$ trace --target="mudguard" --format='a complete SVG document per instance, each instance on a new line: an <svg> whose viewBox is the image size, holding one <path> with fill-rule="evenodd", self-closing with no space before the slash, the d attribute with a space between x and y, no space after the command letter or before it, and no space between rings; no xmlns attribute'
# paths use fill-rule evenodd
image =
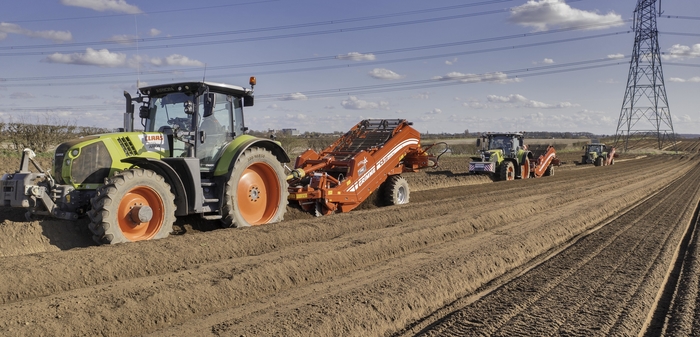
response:
<svg viewBox="0 0 700 337"><path fill-rule="evenodd" d="M282 163L289 163L290 159L286 152L279 143L271 140L256 137L248 135L243 135L238 137L226 146L221 155L216 165L214 172L215 177L226 175L231 171L235 162L242 153L249 148L254 147L260 147L269 151Z"/></svg>

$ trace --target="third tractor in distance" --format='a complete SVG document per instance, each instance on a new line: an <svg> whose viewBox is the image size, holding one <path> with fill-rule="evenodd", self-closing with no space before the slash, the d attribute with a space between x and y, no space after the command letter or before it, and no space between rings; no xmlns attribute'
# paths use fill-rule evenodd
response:
<svg viewBox="0 0 700 337"><path fill-rule="evenodd" d="M578 164L594 164L594 166L601 166L614 165L617 155L614 147L607 147L605 144L595 141L590 144L585 145L583 148L585 152L580 163Z"/></svg>

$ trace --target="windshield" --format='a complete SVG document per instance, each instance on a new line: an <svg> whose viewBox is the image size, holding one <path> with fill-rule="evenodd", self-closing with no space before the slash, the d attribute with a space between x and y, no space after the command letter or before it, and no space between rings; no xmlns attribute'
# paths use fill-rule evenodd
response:
<svg viewBox="0 0 700 337"><path fill-rule="evenodd" d="M496 136L491 139L489 146L489 149L512 149L512 139L511 137L503 136Z"/></svg>
<svg viewBox="0 0 700 337"><path fill-rule="evenodd" d="M601 153L602 151L602 146L600 145L594 145L589 147L589 151L587 152L592 152Z"/></svg>
<svg viewBox="0 0 700 337"><path fill-rule="evenodd" d="M191 116L185 112L187 105L191 112L193 108L194 96L181 93L173 93L162 97L152 98L149 103L150 115L150 122L147 126L147 131L162 131L168 128L175 128L175 124L181 129L188 131L192 130L191 121Z"/></svg>

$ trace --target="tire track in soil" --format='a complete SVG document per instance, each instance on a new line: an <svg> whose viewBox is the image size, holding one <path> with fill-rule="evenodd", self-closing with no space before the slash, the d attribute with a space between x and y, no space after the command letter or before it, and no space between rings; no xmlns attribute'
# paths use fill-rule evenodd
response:
<svg viewBox="0 0 700 337"><path fill-rule="evenodd" d="M674 253L700 201L700 172L696 167L687 175L651 198L595 232L578 241L567 249L477 301L442 318L415 335L422 336L448 336L479 335L483 336L542 335L636 335L644 329L647 314L653 308L655 296L664 280L668 266L673 263ZM691 322L696 313L692 310L677 316ZM697 273L695 287L689 286L697 295ZM689 335L673 331L670 335Z"/></svg>
<svg viewBox="0 0 700 337"><path fill-rule="evenodd" d="M629 193L637 189L647 194L688 169L665 160L648 160L642 173L631 177L615 170L600 171L590 176L589 185L604 173L616 178L611 184L620 190L609 191L607 185L596 186L577 195L568 190L549 188L555 178L503 183L499 187L501 195L512 188L520 213L506 214L499 209L514 203L495 194L485 198L469 189L446 199L440 199L441 191L433 191L429 200L396 208L384 208L239 231L215 231L138 244L92 248L0 259L3 268L17 272L0 275L7 290L14 291L0 311L0 330L32 335L48 331L65 331L69 334L128 334L153 332L176 323L175 332L211 330L224 335L245 331L290 332L285 335L338 334L337 329L380 335L399 328L406 322L419 318L413 311L426 313L464 289L477 286L547 250L548 246L596 224L593 220L583 223L572 215L563 220L550 216L545 224L534 216L551 208L554 202L566 214L572 214L590 199L602 210L591 215L593 219L604 219L608 214L639 199ZM513 255L493 251L493 245L512 245L526 252ZM315 330L296 326L294 315L310 321ZM327 320L314 320L320 315L314 308L321 308L326 315L338 314ZM289 308L276 325L267 320L278 321L275 309ZM15 291L21 284L30 281L34 290ZM466 219L462 209L478 210L472 219ZM407 309L403 296L394 296L404 292L412 302ZM374 317L376 322L361 323L361 317ZM546 193L532 193L539 186L547 186ZM335 303L352 303L352 307L336 308ZM249 317L251 310L264 314L259 317ZM334 296L320 297L319 288ZM626 171L636 171L636 165L628 165ZM441 275L453 267L456 274ZM485 237L495 239L487 244L481 241ZM469 270L480 271L478 276L469 275ZM432 298L436 286L440 297ZM474 279L465 284L465 274ZM492 188L484 188L485 194L493 193ZM338 317L346 317L348 321L337 322ZM453 266L445 266L443 261L452 261ZM278 299L291 299L280 305ZM576 180L571 185L586 185ZM475 198L464 198L474 192ZM563 229L561 223L571 225Z"/></svg>
<svg viewBox="0 0 700 337"><path fill-rule="evenodd" d="M678 255L674 265L668 276L668 282L665 287L658 295L658 306L654 312L649 315L648 324L643 336L686 336L697 335L700 330L700 314L696 312L700 302L700 265L698 243L698 233L700 222L700 206L696 210L692 224L680 245Z"/></svg>

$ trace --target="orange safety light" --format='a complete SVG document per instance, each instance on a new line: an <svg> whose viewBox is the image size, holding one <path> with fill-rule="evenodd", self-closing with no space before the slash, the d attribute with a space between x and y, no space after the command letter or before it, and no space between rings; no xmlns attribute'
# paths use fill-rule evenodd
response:
<svg viewBox="0 0 700 337"><path fill-rule="evenodd" d="M252 86L256 85L256 77L252 76L251 75L249 82L250 85Z"/></svg>

